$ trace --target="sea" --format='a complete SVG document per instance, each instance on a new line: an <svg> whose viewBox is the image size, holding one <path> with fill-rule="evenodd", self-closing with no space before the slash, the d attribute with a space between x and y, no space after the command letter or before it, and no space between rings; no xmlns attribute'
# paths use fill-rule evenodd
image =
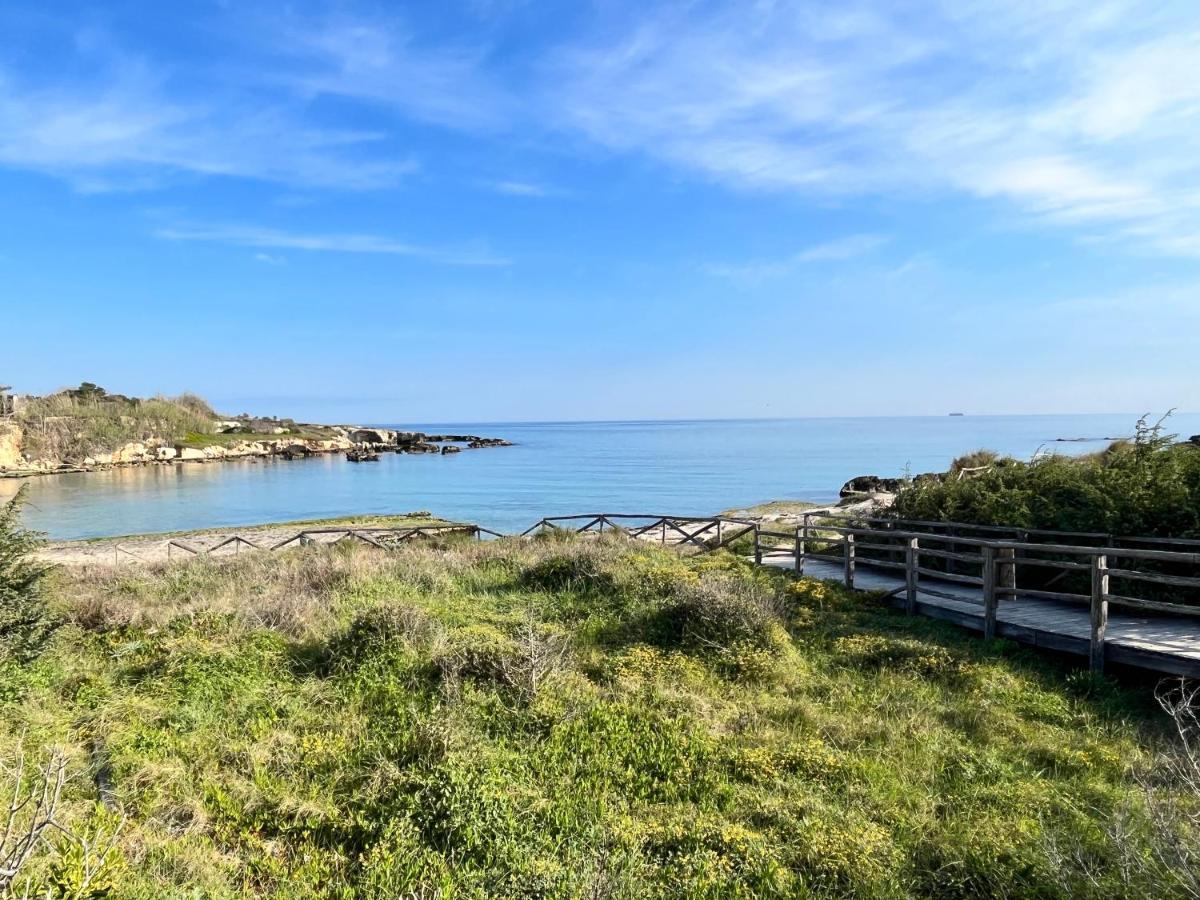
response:
<svg viewBox="0 0 1200 900"><path fill-rule="evenodd" d="M544 516L605 512L642 514L706 515L774 500L835 501L844 482L858 475L898 476L945 470L954 457L984 447L1025 459L1047 452L1070 454L1092 452L1133 433L1137 414L1083 415L890 417L727 420L506 423L395 423L386 427L440 433L466 433L510 439L515 445L440 455L382 454L378 463L350 463L339 453L292 461L269 459L131 467L98 472L0 480L0 501L27 484L24 523L54 539L64 540L367 514L392 514L424 510L449 519L473 522L507 534L524 530ZM1177 414L1166 424L1182 437L1200 433L1200 414Z"/></svg>

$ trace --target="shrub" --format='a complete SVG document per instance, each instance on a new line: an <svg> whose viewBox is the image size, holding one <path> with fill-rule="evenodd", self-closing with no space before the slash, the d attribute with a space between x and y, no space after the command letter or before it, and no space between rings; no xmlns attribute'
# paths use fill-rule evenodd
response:
<svg viewBox="0 0 1200 900"><path fill-rule="evenodd" d="M854 666L867 669L895 669L926 677L954 678L966 674L969 670L968 664L953 654L943 646L911 639L894 638L879 634L857 634L838 638L834 643L834 652Z"/></svg>
<svg viewBox="0 0 1200 900"><path fill-rule="evenodd" d="M604 565L604 561L595 547L580 542L568 544L563 548L540 558L521 573L520 582L525 587L548 592L563 591L603 592L612 593L616 588L614 574Z"/></svg>
<svg viewBox="0 0 1200 900"><path fill-rule="evenodd" d="M14 498L0 507L0 662L25 663L38 655L48 641L57 623L45 602L42 589L47 567L33 556L40 543L40 536L21 527L19 520L24 494L24 487Z"/></svg>
<svg viewBox="0 0 1200 900"><path fill-rule="evenodd" d="M671 612L677 631L677 636L684 644L721 651L730 651L739 646L744 653L746 648L773 649L779 645L787 609L786 604L773 587L757 579L718 575L708 575L700 578L696 584L684 590Z"/></svg>
<svg viewBox="0 0 1200 900"><path fill-rule="evenodd" d="M1174 436L1163 433L1162 421L1152 425L1144 418L1138 422L1133 441L1117 443L1102 453L1081 457L1042 455L1029 462L992 459L991 468L970 477L915 481L901 489L890 512L898 517L1039 529L1100 532L1118 535L1200 537L1200 446L1174 443ZM982 450L954 462L956 467L992 458Z"/></svg>
<svg viewBox="0 0 1200 900"><path fill-rule="evenodd" d="M370 659L387 653L399 642L425 646L441 633L441 629L425 610L412 604L396 603L384 603L369 608L357 614L346 629L329 642L329 657L334 666L353 668Z"/></svg>

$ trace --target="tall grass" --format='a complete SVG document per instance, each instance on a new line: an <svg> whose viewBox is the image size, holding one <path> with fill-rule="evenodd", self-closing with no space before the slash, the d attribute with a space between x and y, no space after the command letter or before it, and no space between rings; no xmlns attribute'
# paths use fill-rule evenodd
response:
<svg viewBox="0 0 1200 900"><path fill-rule="evenodd" d="M989 644L828 584L762 571L725 552L691 559L615 535L406 548L392 552L345 546L135 569L59 573L53 594L67 625L37 662L9 673L0 715L0 759L60 743L79 772L64 803L63 823L82 833L102 815L99 771L126 819L109 864L108 896L435 897L1043 897L1186 896L1170 860L1194 858L1163 852L1156 818L1200 801L1162 762L1178 745L1149 692L1094 679L999 642ZM22 876L38 897L72 866L60 846L46 845ZM1153 777L1160 804L1149 805L1142 778Z"/></svg>
<svg viewBox="0 0 1200 900"><path fill-rule="evenodd" d="M77 460L95 453L109 452L128 442L158 439L171 443L182 441L191 433L206 433L212 430L214 413L206 402L191 393L175 398L157 397L143 400L75 395L63 392L33 400L21 411L24 451L28 457Z"/></svg>

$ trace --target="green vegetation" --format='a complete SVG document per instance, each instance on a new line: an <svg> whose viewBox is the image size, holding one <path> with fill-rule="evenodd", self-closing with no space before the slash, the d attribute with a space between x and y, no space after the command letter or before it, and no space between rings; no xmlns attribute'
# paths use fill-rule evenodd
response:
<svg viewBox="0 0 1200 900"><path fill-rule="evenodd" d="M891 512L903 518L1142 536L1200 537L1200 445L1175 443L1174 436L1163 434L1162 423L1151 425L1141 420L1134 440L1117 442L1099 454L1080 457L1042 455L1030 462L998 457L989 451L980 451L956 461L947 480L917 480L900 491Z"/></svg>
<svg viewBox="0 0 1200 900"><path fill-rule="evenodd" d="M739 518L758 518L769 517L776 518L799 517L809 510L817 508L818 504L795 500L777 500L761 503L753 506L732 508L722 511L719 515L724 517Z"/></svg>
<svg viewBox="0 0 1200 900"><path fill-rule="evenodd" d="M325 440L333 437L331 432L318 430L310 427L306 429L290 428L283 433L259 433L251 431L234 431L226 433L216 433L191 431L179 439L172 440L176 445L199 448L210 446L225 446L245 442L276 441L290 438L297 440Z"/></svg>
<svg viewBox="0 0 1200 900"><path fill-rule="evenodd" d="M46 568L35 560L33 554L40 543L40 536L19 526L19 515L25 492L23 487L12 500L0 505L0 673L6 667L15 667L34 659L49 640L54 626L54 619L44 602L42 589Z"/></svg>
<svg viewBox="0 0 1200 900"><path fill-rule="evenodd" d="M204 400L192 394L184 394L175 398L160 397L141 399L109 394L104 389L86 382L79 387L32 400L21 412L19 418L23 433L23 449L26 457L78 460L95 453L111 451L126 443L156 438L170 443L183 440L191 433L211 432L216 415Z"/></svg>
<svg viewBox="0 0 1200 900"><path fill-rule="evenodd" d="M697 557L611 535L452 543L385 552L348 545L180 564L54 574L50 599L64 624L36 660L0 670L0 761L41 758L55 745L72 772L55 815L67 836L46 836L12 887L39 896L187 897L730 897L1041 897L1186 896L1195 884L1197 796L1183 788L1188 763L1146 691L1131 690L1047 663L1000 641L990 644L828 584L760 570L725 552Z"/></svg>

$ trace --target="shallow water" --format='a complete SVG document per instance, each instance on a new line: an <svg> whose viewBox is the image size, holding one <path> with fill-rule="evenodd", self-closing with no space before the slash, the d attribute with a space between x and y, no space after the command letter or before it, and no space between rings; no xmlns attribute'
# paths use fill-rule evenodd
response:
<svg viewBox="0 0 1200 900"><path fill-rule="evenodd" d="M517 446L474 450L446 456L384 454L378 463L351 464L339 454L291 462L278 459L144 467L30 478L25 522L59 540L370 513L396 513L424 508L447 518L473 521L504 532L522 530L545 515L597 512L704 514L774 499L834 500L843 482L859 474L896 475L944 470L954 457L983 446L1026 459L1042 447L1063 453L1088 452L1132 431L1136 415L881 418L643 422L402 425L432 432L466 432L509 438ZM1186 435L1200 432L1200 414L1173 417L1170 430ZM0 479L0 499L15 491L20 481ZM1082 442L1056 443L1057 438L1090 438Z"/></svg>

